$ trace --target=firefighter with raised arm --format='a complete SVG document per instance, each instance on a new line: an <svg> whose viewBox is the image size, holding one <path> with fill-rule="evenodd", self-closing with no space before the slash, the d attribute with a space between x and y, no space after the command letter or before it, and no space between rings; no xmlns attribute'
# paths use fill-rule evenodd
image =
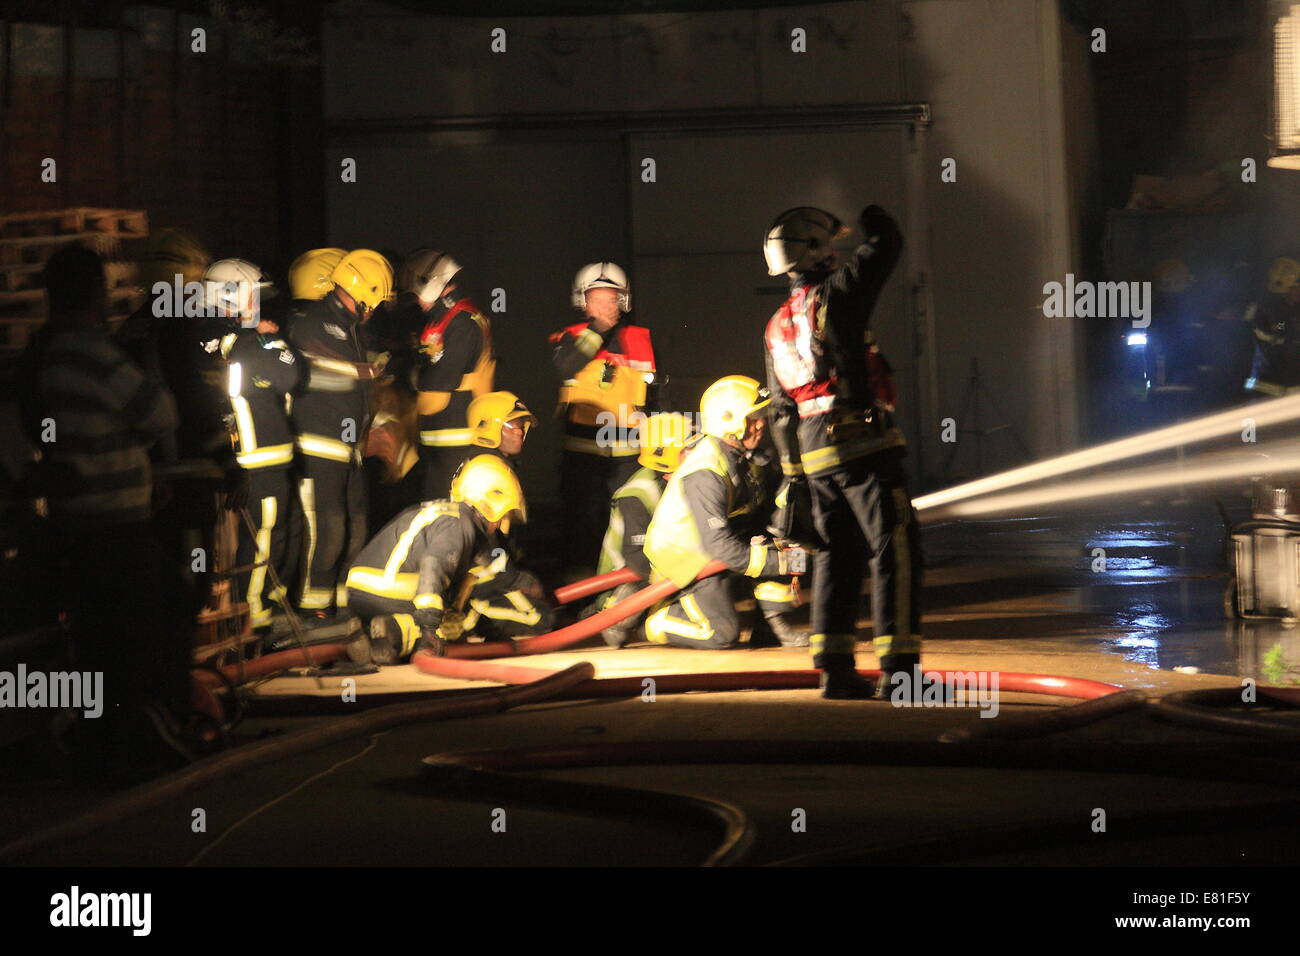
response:
<svg viewBox="0 0 1300 956"><path fill-rule="evenodd" d="M892 217L873 204L858 217L864 240L838 269L832 241L848 232L833 214L802 206L779 214L765 235L764 252L770 275L789 275L791 293L768 323L764 337L768 380L773 397L772 430L787 481L782 493L792 506L809 495L813 520L821 540L815 559L812 611L814 665L821 670L824 697L858 699L872 696L876 688L855 670L856 622L866 557L870 554L874 643L884 677L879 689L886 694L918 665L921 647L919 590L922 568L917 525L901 463L905 443L890 414L882 383L873 382L868 322L874 306L902 251L902 236Z"/></svg>
<svg viewBox="0 0 1300 956"><path fill-rule="evenodd" d="M669 578L682 590L675 599L653 611L645 621L645 634L651 642L698 648L727 648L737 641L741 627L732 595L732 582L738 575L755 581L754 595L765 619L784 646L807 646L807 640L785 624L784 615L792 608L791 574L800 551L783 551L761 533L771 511L762 469L751 456L764 442L768 401L767 389L748 376L731 374L710 385L701 399L700 424L702 434L689 443L680 465L670 479L646 531L644 550L655 578ZM696 576L714 559L723 562L730 570L695 582Z"/></svg>
<svg viewBox="0 0 1300 956"><path fill-rule="evenodd" d="M563 380L557 412L565 418L559 493L572 522L564 544L565 566L572 571L595 567L612 494L637 470L638 445L635 426L645 412L657 369L649 330L630 318L630 286L623 269L613 262L595 262L583 267L575 277L571 292L572 306L583 311L581 320L552 335L554 366Z"/></svg>

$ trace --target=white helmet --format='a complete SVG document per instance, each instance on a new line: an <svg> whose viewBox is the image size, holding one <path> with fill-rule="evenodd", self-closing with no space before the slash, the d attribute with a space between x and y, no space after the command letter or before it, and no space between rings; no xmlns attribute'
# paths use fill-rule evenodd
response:
<svg viewBox="0 0 1300 956"><path fill-rule="evenodd" d="M795 207L778 215L765 234L763 251L770 275L775 276L790 273L805 273L829 268L833 262L834 252L831 242L847 233L839 219L830 213L814 207Z"/></svg>
<svg viewBox="0 0 1300 956"><path fill-rule="evenodd" d="M260 302L263 297L270 297L271 281L257 265L242 259L223 259L212 263L207 269L204 275L205 296L208 307L217 310L219 315L246 321L260 319Z"/></svg>
<svg viewBox="0 0 1300 956"><path fill-rule="evenodd" d="M398 287L400 291L413 293L424 302L431 303L440 298L462 267L450 255L438 250L424 248L413 251L406 257L399 278Z"/></svg>
<svg viewBox="0 0 1300 956"><path fill-rule="evenodd" d="M613 262L596 262L584 266L575 277L572 288L572 303L578 309L584 308L586 304L586 293L590 290L600 288L611 288L620 291L618 299L621 312L630 312L630 287L624 270Z"/></svg>

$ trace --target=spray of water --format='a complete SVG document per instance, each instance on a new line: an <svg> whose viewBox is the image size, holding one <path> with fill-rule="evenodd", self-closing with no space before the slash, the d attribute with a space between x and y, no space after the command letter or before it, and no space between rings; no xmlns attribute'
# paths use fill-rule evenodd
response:
<svg viewBox="0 0 1300 956"><path fill-rule="evenodd" d="M1004 492L1022 485L1059 477L1085 469L1100 467L1174 448L1240 433L1248 427L1259 428L1300 418L1300 395L1292 395L1211 415L1010 470L920 497L913 502L917 510L923 513L995 492ZM1240 475L1258 473L1260 448L1251 453L1243 452ZM1045 489L1034 494L1061 495L1037 500L1044 505L1052 500L1064 500L1065 494ZM1172 485L1189 483L1185 471ZM1158 472L1167 474L1169 469L1156 469L1151 474Z"/></svg>

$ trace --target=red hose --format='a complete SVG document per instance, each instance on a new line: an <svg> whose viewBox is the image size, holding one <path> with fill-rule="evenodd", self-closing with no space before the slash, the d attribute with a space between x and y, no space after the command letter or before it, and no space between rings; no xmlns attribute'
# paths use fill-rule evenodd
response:
<svg viewBox="0 0 1300 956"><path fill-rule="evenodd" d="M239 683L295 667L318 666L347 656L346 645L339 643L327 643L312 646L306 649L297 648L267 654L240 664L229 665L220 669L232 682ZM222 683L215 673L195 670L195 677L206 686Z"/></svg>
<svg viewBox="0 0 1300 956"><path fill-rule="evenodd" d="M563 696L575 698L636 697L646 689L644 680L653 680L654 692L668 694L701 691L777 690L817 689L821 672L817 670L778 670L684 674L645 675L632 677L590 679L574 687ZM1121 691L1120 686L1086 679L1017 672L999 672L999 692L1027 693L1081 699L1095 699ZM441 676L494 681L507 684L525 683L551 675L555 672L483 661L467 666L468 662L437 657L427 652L417 652L411 662L423 672ZM880 677L880 670L862 669L859 674L876 679Z"/></svg>
<svg viewBox="0 0 1300 956"><path fill-rule="evenodd" d="M445 646L445 656L450 658L477 659L544 653L558 650L580 641L671 596L679 588L670 580L666 579L643 589L621 602L573 624L552 632L523 640L475 643L452 643ZM697 581L725 570L727 565L720 561L711 561L696 575Z"/></svg>
<svg viewBox="0 0 1300 956"><path fill-rule="evenodd" d="M554 591L554 597L557 604L565 604L609 590L626 583L632 583L642 580L635 572L625 567L563 586Z"/></svg>

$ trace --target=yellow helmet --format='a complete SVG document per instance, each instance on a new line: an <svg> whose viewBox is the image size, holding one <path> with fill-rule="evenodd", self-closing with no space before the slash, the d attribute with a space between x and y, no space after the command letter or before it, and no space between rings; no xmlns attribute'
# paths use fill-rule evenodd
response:
<svg viewBox="0 0 1300 956"><path fill-rule="evenodd" d="M671 473L677 469L684 447L693 430L691 421L687 416L679 413L662 413L649 416L641 425L639 430L641 450L637 460L642 466L661 473Z"/></svg>
<svg viewBox="0 0 1300 956"><path fill-rule="evenodd" d="M1300 282L1300 262L1290 258L1284 257L1274 260L1270 268L1268 286L1269 291L1276 294L1284 294L1288 292Z"/></svg>
<svg viewBox="0 0 1300 956"><path fill-rule="evenodd" d="M505 424L519 421L525 437L530 427L536 423L536 418L517 396L507 391L497 391L483 394L473 399L468 407L467 422L471 431L471 444L489 448L499 448L502 442L502 431Z"/></svg>
<svg viewBox="0 0 1300 956"><path fill-rule="evenodd" d="M521 522L527 522L526 506L520 484L512 469L500 457L485 454L477 456L463 463L453 477L450 490L450 500L468 503L487 520L493 522L499 521L516 512Z"/></svg>
<svg viewBox="0 0 1300 956"><path fill-rule="evenodd" d="M197 240L187 233L173 228L162 228L151 233L139 263L140 283L147 293L158 282L174 283L176 274L182 275L184 283L201 282L210 261L210 256Z"/></svg>
<svg viewBox="0 0 1300 956"><path fill-rule="evenodd" d="M730 375L720 379L707 388L701 399L701 430L706 434L720 438L738 438L745 433L747 418L766 407L770 401L768 390L752 378L741 375Z"/></svg>
<svg viewBox="0 0 1300 956"><path fill-rule="evenodd" d="M347 254L346 250L338 248L320 248L307 251L295 259L288 272L291 295L296 300L320 300L333 289L332 274L339 263Z"/></svg>
<svg viewBox="0 0 1300 956"><path fill-rule="evenodd" d="M392 295L393 270L386 258L379 253L368 249L355 249L345 255L338 263L330 277L333 284L340 287L367 310L373 309Z"/></svg>

